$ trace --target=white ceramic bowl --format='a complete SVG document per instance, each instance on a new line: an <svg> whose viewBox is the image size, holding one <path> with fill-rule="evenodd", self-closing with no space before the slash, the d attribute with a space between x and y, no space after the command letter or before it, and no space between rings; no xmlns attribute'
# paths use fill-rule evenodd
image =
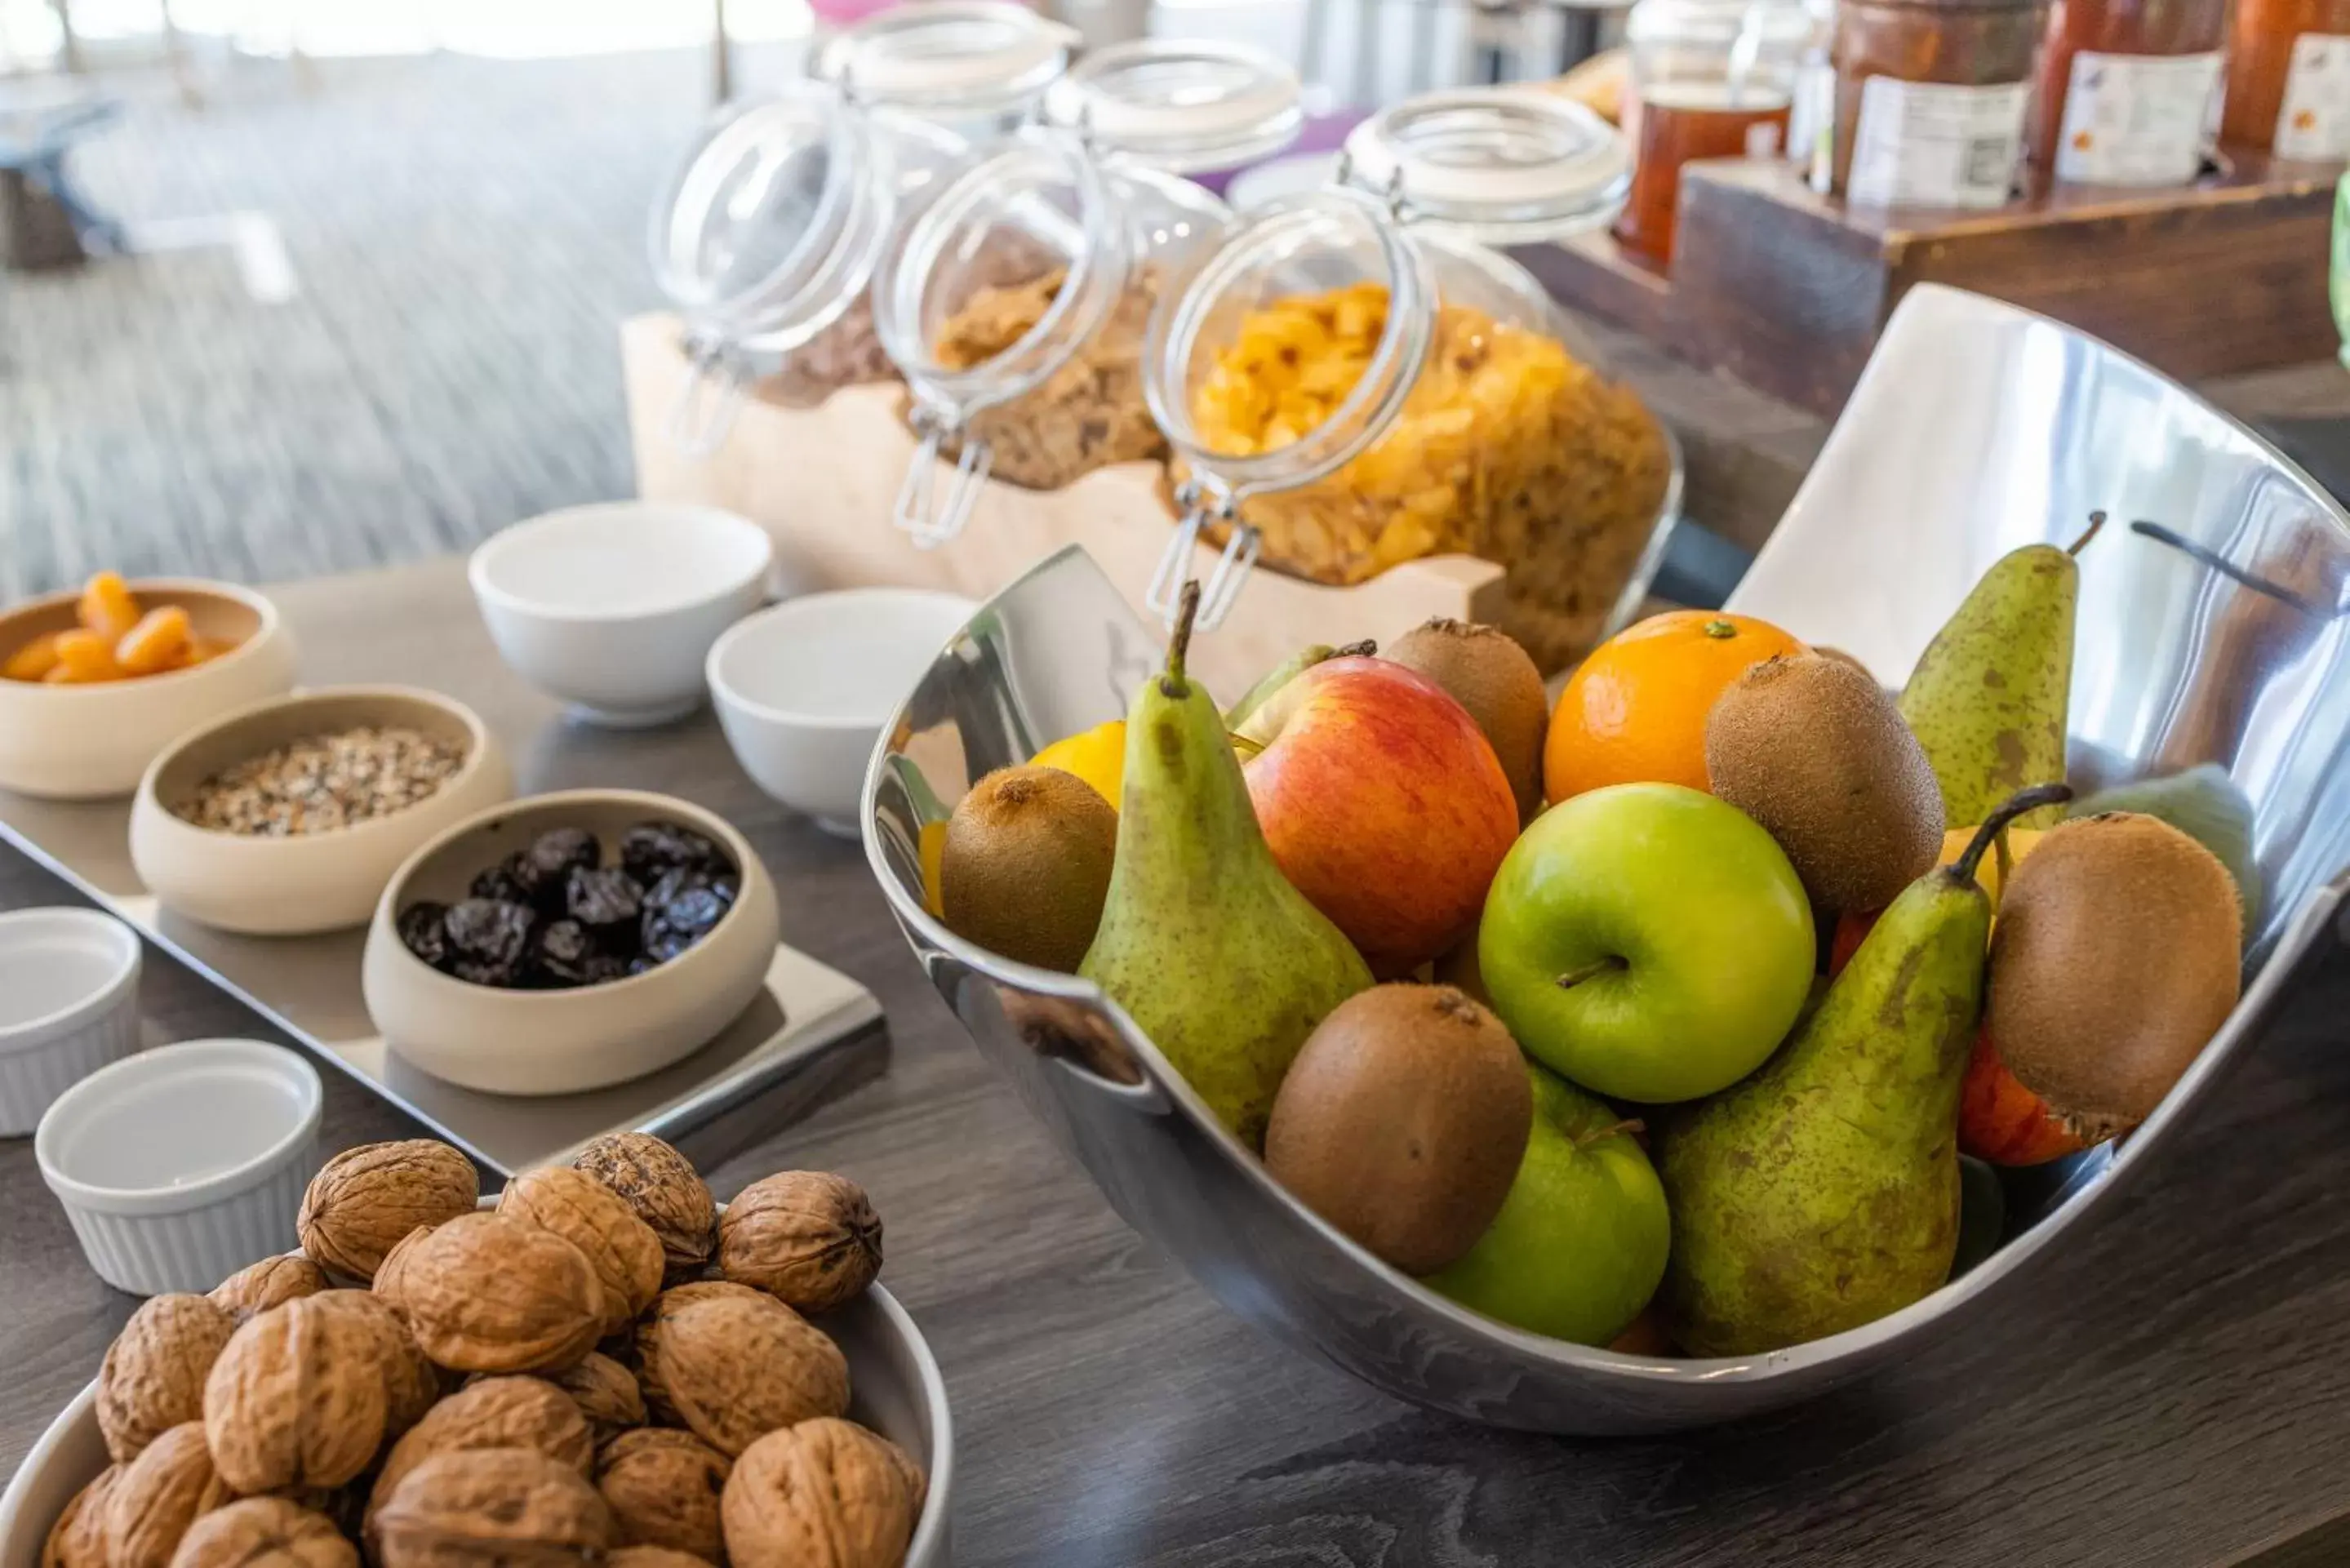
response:
<svg viewBox="0 0 2350 1568"><path fill-rule="evenodd" d="M224 583L175 579L140 579L128 585L143 608L177 605L188 611L197 635L237 640L234 649L193 669L102 684L61 687L0 680L0 789L55 799L95 799L130 794L154 759L187 730L220 714L292 689L296 661L294 641L274 605L258 592ZM0 617L0 655L38 636L76 626L77 589L29 601Z"/></svg>
<svg viewBox="0 0 2350 1568"><path fill-rule="evenodd" d="M304 1189L319 1164L316 1144L323 1095L317 1070L294 1050L248 1040L215 1039L158 1047L99 1069L59 1096L41 1119L34 1142L42 1178L63 1205L93 1270L111 1286L138 1294L207 1291L235 1271L284 1251Z"/></svg>
<svg viewBox="0 0 2350 1568"><path fill-rule="evenodd" d="M946 642L966 625L977 607L959 596L913 589L861 588L805 596L768 608L733 626L709 651L707 679L723 732L738 761L764 791L838 836L856 838L864 776L882 728Z"/></svg>
<svg viewBox="0 0 2350 1568"><path fill-rule="evenodd" d="M446 828L512 796L514 781L502 748L473 711L440 694L401 687L348 687L306 692L250 706L180 739L150 767L132 803L130 852L141 881L167 909L208 926L245 934L283 935L327 931L367 924L391 875L416 849ZM286 742L364 724L404 726L464 749L466 762L434 794L394 815L329 832L282 838L244 836L196 826L170 809L213 774Z"/></svg>
<svg viewBox="0 0 2350 1568"><path fill-rule="evenodd" d="M934 1356L910 1315L885 1287L876 1283L856 1301L814 1320L837 1342L848 1366L852 1395L851 1417L902 1447L924 1467L928 1480L926 1503L903 1561L905 1568L950 1568L954 1458L952 1426L945 1385ZM36 1442L0 1499L0 1568L34 1568L51 1526L74 1494L107 1467L109 1459L95 1415L95 1382L74 1397Z"/></svg>
<svg viewBox="0 0 2350 1568"><path fill-rule="evenodd" d="M720 633L763 601L773 558L773 545L764 529L732 513L702 506L619 503L568 508L514 524L482 545L470 558L469 579L484 619L504 660L534 684L570 703L586 718L617 728L662 723L691 712L702 701L702 660Z"/></svg>
<svg viewBox="0 0 2350 1568"><path fill-rule="evenodd" d="M369 1013L392 1050L425 1072L464 1087L504 1096L575 1094L639 1077L677 1062L709 1042L743 1012L763 985L779 939L779 918L774 886L752 845L724 819L680 799L639 792L584 790L537 796L484 812L450 828L409 858L385 888L369 933L362 965L363 992ZM567 991L511 991L479 985L442 973L411 953L397 933L398 912L421 899L452 904L464 898L473 877L552 827L576 826L598 836L610 865L627 827L650 819L675 822L715 841L737 867L742 880L735 904L703 940L668 962L627 979Z"/></svg>
<svg viewBox="0 0 2350 1568"><path fill-rule="evenodd" d="M138 985L142 968L142 949L138 934L121 921L96 910L65 906L0 914L0 1137L31 1134L51 1103L79 1079L136 1050L138 1040Z"/></svg>

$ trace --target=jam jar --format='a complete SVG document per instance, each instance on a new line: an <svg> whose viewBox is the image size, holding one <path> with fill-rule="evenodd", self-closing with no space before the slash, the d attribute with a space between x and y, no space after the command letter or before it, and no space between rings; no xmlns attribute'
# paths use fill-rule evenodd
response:
<svg viewBox="0 0 2350 1568"><path fill-rule="evenodd" d="M1638 0L1626 23L1631 66L1630 120L1636 140L1630 195L1613 232L1625 247L1662 265L1671 258L1681 166L1696 160L1778 156L1787 151L1792 110L1803 65L1815 31L1814 20L1797 0Z"/></svg>
<svg viewBox="0 0 2350 1568"><path fill-rule="evenodd" d="M2220 140L2294 160L2340 161L2350 158L2350 0L2236 0L2225 78Z"/></svg>
<svg viewBox="0 0 2350 1568"><path fill-rule="evenodd" d="M2044 0L1841 0L1832 54L1835 82L1831 191L1859 204L1980 209L2002 206L2011 198L2019 164L2034 61L2044 24Z"/></svg>
<svg viewBox="0 0 2350 1568"><path fill-rule="evenodd" d="M895 508L899 524L926 546L951 538L966 524L986 480L1051 491L1110 463L1161 461L1167 450L1141 388L1144 332L1166 276L1231 226L1229 208L1185 174L1228 167L1284 149L1303 124L1297 76L1273 57L1241 46L1145 40L1092 51L1047 97L1043 123L1018 132L928 201L875 288L879 335L910 390L909 419L920 438Z"/></svg>
<svg viewBox="0 0 2350 1568"><path fill-rule="evenodd" d="M2045 26L2027 144L2032 163L2061 182L2158 188L2190 183L2201 170L2205 132L2220 87L2229 0L2051 0Z"/></svg>
<svg viewBox="0 0 2350 1568"><path fill-rule="evenodd" d="M655 280L684 321L684 349L693 370L670 419L670 438L685 451L705 456L722 445L746 392L790 404L812 404L846 384L895 379L874 325L868 289L901 219L960 168L1036 111L1045 88L1066 69L1069 35L1024 6L993 0L942 0L890 10L832 41L816 76L723 108L702 130L655 203L648 238Z"/></svg>
<svg viewBox="0 0 2350 1568"><path fill-rule="evenodd" d="M1358 585L1401 563L1436 555L1478 555L1508 570L1493 617L1549 669L1597 640L1637 605L1660 546L1678 472L1669 436L1635 396L1608 379L1534 278L1497 247L1597 229L1617 214L1630 180L1624 140L1581 106L1543 94L1489 89L1430 95L1388 109L1351 133L1332 185L1257 208L1172 286L1152 321L1146 377L1151 407L1173 450L1182 518L1150 589L1150 607L1171 616L1202 538L1223 546L1202 591L1198 625L1221 621L1253 564L1326 585Z"/></svg>

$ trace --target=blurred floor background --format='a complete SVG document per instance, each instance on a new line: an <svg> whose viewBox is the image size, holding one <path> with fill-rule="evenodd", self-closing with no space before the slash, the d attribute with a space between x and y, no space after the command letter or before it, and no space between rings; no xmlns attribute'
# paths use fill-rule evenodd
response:
<svg viewBox="0 0 2350 1568"><path fill-rule="evenodd" d="M73 154L73 169L93 202L130 227L135 253L56 273L0 274L0 600L49 589L104 566L260 580L343 570L463 548L517 516L631 491L615 335L622 317L655 304L641 241L653 192L712 101L711 5L629 0L176 0L182 64L161 64L154 0L73 0L85 75L51 71L59 40L49 0L0 0L0 111L64 88L120 101L122 116ZM1470 68L1461 13L1428 28L1409 0L1385 5L1336 6L1318 76L1347 80L1324 97L1385 99ZM1158 7L1153 30L1250 39L1296 59L1305 29L1302 0ZM795 68L811 21L800 0L734 0L738 88ZM1375 16L1380 46L1367 80L1357 86L1357 16Z"/></svg>

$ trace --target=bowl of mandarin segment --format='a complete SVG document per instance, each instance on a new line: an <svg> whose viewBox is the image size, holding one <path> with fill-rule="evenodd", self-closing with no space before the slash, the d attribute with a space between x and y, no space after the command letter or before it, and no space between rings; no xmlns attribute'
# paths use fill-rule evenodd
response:
<svg viewBox="0 0 2350 1568"><path fill-rule="evenodd" d="M362 990L369 1013L393 1052L437 1078L486 1093L522 1096L572 1094L638 1078L682 1059L717 1036L760 994L778 943L779 916L775 886L749 841L720 815L674 797L629 791L580 790L531 797L474 815L432 838L393 874L379 902L362 958Z"/></svg>
<svg viewBox="0 0 2350 1568"><path fill-rule="evenodd" d="M1400 1397L1492 1424L1586 1434L1673 1429L1781 1406L1885 1360L1905 1333L1945 1326L2114 1188L2257 1024L2262 996L2239 993L2247 941L2309 942L2324 911L2287 927L2262 893L2249 786L2215 764L2127 784L2065 772L2077 583L2113 538L2030 545L1989 566L1896 692L1855 661L1753 615L1684 610L1641 620L1589 652L1553 702L1526 651L1492 628L1433 621L1377 649L1308 649L1222 705L1186 667L1194 584L1166 651L1082 556L1049 560L990 603L909 700L868 775L868 854L902 926L951 1005L1125 1215L1244 1317ZM2306 896L2342 873L2315 843L2294 874ZM1058 683L1022 651L1053 635L1069 674ZM1099 696L1101 670L1132 671L1123 718Z"/></svg>
<svg viewBox="0 0 2350 1568"><path fill-rule="evenodd" d="M195 729L160 755L142 779L131 808L129 847L140 880L168 911L217 929L254 935L307 934L366 925L392 874L418 847L452 825L510 797L513 780L502 747L471 709L436 693L397 686L323 689L262 701Z"/></svg>
<svg viewBox="0 0 2350 1568"><path fill-rule="evenodd" d="M944 1386L921 1333L880 1283L883 1225L858 1184L830 1173L789 1170L757 1180L723 1206L679 1151L647 1134L598 1137L569 1165L523 1172L494 1197L478 1194L473 1163L451 1146L422 1139L360 1146L329 1159L304 1195L291 1251L244 1269L205 1294L159 1294L133 1313L87 1386L38 1439L0 1501L0 1561L14 1568L245 1568L263 1562L316 1568L441 1568L448 1563L605 1563L616 1568L944 1568L953 1447Z"/></svg>
<svg viewBox="0 0 2350 1568"><path fill-rule="evenodd" d="M126 580L110 570L93 576L85 587L37 598L0 614L0 788L49 799L97 799L130 794L154 759L192 725L292 689L296 671L295 642L271 601L253 590L224 583L178 579Z"/></svg>

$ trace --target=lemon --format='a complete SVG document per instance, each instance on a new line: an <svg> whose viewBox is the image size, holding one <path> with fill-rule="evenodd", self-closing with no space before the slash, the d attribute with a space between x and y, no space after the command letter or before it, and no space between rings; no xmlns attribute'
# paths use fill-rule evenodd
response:
<svg viewBox="0 0 2350 1568"><path fill-rule="evenodd" d="M1113 720L1050 744L1031 759L1034 765L1055 768L1071 774L1089 785L1116 810L1121 802L1126 730L1124 720Z"/></svg>

